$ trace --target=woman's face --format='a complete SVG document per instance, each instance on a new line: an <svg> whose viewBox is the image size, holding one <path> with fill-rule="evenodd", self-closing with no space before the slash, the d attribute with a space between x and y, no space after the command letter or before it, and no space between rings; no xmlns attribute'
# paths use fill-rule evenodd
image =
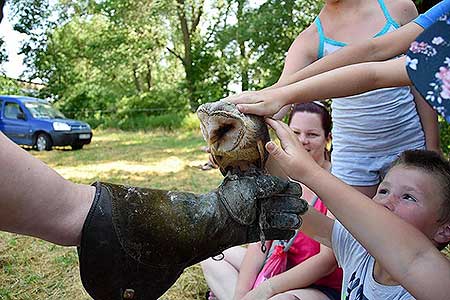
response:
<svg viewBox="0 0 450 300"><path fill-rule="evenodd" d="M324 153L326 145L330 137L326 137L324 130L322 126L321 118L319 114L307 112L295 112L292 118L289 126L294 132L297 136L299 140L317 163L321 165L324 160Z"/></svg>

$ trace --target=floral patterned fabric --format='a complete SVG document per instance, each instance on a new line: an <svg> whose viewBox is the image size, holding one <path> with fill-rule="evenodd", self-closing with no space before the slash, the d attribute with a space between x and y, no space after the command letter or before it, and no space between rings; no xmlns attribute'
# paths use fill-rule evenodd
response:
<svg viewBox="0 0 450 300"><path fill-rule="evenodd" d="M450 123L450 14L445 14L435 23L423 32L411 45L407 54L406 61L406 66L408 74L415 87L421 94L428 104L429 104Z"/></svg>

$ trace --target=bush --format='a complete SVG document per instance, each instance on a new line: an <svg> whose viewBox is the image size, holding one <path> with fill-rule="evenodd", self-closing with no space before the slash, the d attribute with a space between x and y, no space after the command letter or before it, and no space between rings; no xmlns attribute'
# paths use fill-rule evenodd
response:
<svg viewBox="0 0 450 300"><path fill-rule="evenodd" d="M149 130L161 128L169 130L181 129L186 130L194 130L199 128L199 121L196 114L190 113L185 114L181 113L171 113L167 114L152 116L148 116L144 114L136 114L132 116L126 116L120 119L113 118L105 119L99 127L102 128L117 128L123 130Z"/></svg>
<svg viewBox="0 0 450 300"><path fill-rule="evenodd" d="M5 76L0 76L0 94L9 95L21 95L26 94L26 91L22 90L16 80L9 78Z"/></svg>
<svg viewBox="0 0 450 300"><path fill-rule="evenodd" d="M156 89L143 93L127 97L123 97L117 104L118 109L117 114L120 118L126 116L134 118L138 117L139 115L150 116L167 115L175 112L188 111L188 100L182 96L177 92L173 90L157 90Z"/></svg>
<svg viewBox="0 0 450 300"><path fill-rule="evenodd" d="M447 123L445 121L442 117L439 117L440 138L441 145L441 149L443 153L447 156L449 155L450 151L450 125Z"/></svg>

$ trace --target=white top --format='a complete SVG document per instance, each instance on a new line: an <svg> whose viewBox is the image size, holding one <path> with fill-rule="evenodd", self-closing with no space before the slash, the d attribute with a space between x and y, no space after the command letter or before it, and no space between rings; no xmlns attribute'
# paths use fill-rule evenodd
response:
<svg viewBox="0 0 450 300"><path fill-rule="evenodd" d="M374 264L375 260L357 240L336 220L334 223L332 235L332 247L339 265L343 270L343 282L341 295L341 299L346 300L405 300L416 299L405 289L399 285L391 286L380 284L374 279L373 274Z"/></svg>

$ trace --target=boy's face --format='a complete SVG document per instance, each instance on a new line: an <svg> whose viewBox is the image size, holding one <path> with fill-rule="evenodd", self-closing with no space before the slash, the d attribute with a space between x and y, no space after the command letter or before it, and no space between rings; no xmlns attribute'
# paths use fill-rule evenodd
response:
<svg viewBox="0 0 450 300"><path fill-rule="evenodd" d="M378 187L377 194L373 197L374 201L383 206L424 233L428 237L432 240L439 227L438 220L438 213L441 206L441 189L435 179L430 175L416 168L408 168L400 165L392 168Z"/></svg>

